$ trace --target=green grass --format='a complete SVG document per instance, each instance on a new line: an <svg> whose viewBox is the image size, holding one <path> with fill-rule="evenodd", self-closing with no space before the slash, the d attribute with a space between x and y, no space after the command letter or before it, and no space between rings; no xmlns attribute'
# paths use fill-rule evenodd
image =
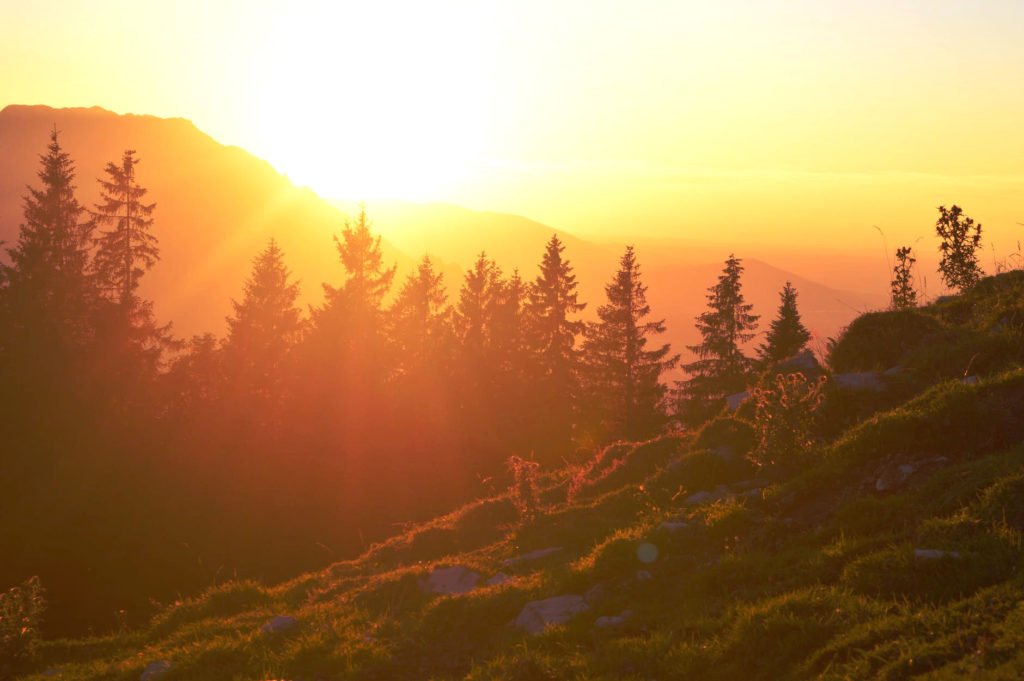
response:
<svg viewBox="0 0 1024 681"><path fill-rule="evenodd" d="M172 661L167 681L291 678L477 680L806 679L1019 678L1024 671L1024 372L1015 366L1024 352L1018 340L1024 320L1024 274L1012 273L983 281L975 291L906 313L875 313L855 322L833 351L833 370L871 370L896 365L907 367L885 394L831 395L819 449L805 470L747 497L731 496L698 506L683 505L687 495L751 479L758 472L741 457L750 444L749 423L723 418L696 434L614 445L582 468L551 473L542 480L542 508L535 518L521 520L507 495L483 499L435 520L411 527L355 558L276 586L234 581L168 607L145 627L100 638L46 641L21 674L24 679L137 679L148 661ZM511 625L526 602L563 594L591 594L591 609L564 625L530 637ZM425 594L420 582L435 566L466 565L486 578L504 571L512 581L449 597ZM873 486L882 470L909 462L927 462L901 486L880 494ZM276 613L298 618L296 630L269 638L259 627ZM540 560L505 565L507 558L556 545L563 550ZM598 629L594 621L627 610L633 614L619 627ZM915 558L916 547L954 551L960 556L929 560ZM984 378L971 386L957 381L965 363ZM728 462L715 449L729 444L742 454ZM640 561L642 544L658 549L653 563ZM689 524L673 532L660 526L666 519ZM61 676L42 676L55 667Z"/></svg>

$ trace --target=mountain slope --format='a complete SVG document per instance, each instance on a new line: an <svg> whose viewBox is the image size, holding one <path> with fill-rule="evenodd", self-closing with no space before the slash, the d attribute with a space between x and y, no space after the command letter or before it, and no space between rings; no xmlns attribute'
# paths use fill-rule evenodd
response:
<svg viewBox="0 0 1024 681"><path fill-rule="evenodd" d="M724 459L711 432L612 445L586 471L565 471L545 477L536 509L520 516L510 495L484 499L377 545L362 556L268 589L252 582L229 583L166 609L149 627L102 638L45 643L23 679L135 679L151 664L166 670L156 679L293 678L349 679L715 679L1019 678L1024 666L1022 614L1024 541L1024 351L1020 348L1024 272L986 279L976 290L918 311L866 315L839 341L847 371L897 363L878 392L854 393L836 386L830 390L824 419L856 419L836 435L823 423L811 462L788 476L760 473L740 459ZM980 358L979 376L963 381L964 357Z"/></svg>

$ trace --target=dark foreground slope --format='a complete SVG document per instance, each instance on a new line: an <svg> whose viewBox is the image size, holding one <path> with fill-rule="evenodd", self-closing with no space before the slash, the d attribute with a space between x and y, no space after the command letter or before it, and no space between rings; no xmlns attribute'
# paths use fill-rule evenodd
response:
<svg viewBox="0 0 1024 681"><path fill-rule="evenodd" d="M858 320L832 353L841 370L889 369L880 391L853 395L837 388L828 399L860 417L841 427L831 411L813 464L793 478L760 477L743 459L729 459L712 435L671 435L645 443L613 445L587 470L554 474L546 480L536 513L523 517L508 496L485 499L376 546L361 557L274 587L236 581L170 607L144 628L100 639L46 642L24 678L137 679L151 662L169 662L162 679L682 679L1015 678L1024 672L1024 574L1024 371L1019 366L1024 275L1014 273L985 281L974 293L912 313L915 321L899 327L905 315L885 312ZM527 603L555 597L568 613L563 623L529 634L540 608ZM880 352L868 340L879 328L895 334ZM289 616L277 632L260 630L277 615ZM459 593L432 593L454 575Z"/></svg>

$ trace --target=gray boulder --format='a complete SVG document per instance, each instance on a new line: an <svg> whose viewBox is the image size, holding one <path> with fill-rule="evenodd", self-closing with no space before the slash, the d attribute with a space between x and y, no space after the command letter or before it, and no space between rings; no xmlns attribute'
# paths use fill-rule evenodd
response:
<svg viewBox="0 0 1024 681"><path fill-rule="evenodd" d="M421 584L423 590L429 593L442 595L467 593L475 588L482 578L480 574L463 566L453 566L442 568L435 568Z"/></svg>
<svg viewBox="0 0 1024 681"><path fill-rule="evenodd" d="M164 660L150 662L146 667L140 676L140 681L156 681L168 672L171 668L171 662Z"/></svg>
<svg viewBox="0 0 1024 681"><path fill-rule="evenodd" d="M564 595L527 603L515 620L515 626L531 634L538 634L542 632L549 626L565 624L579 614L588 610L589 606L583 596L575 595Z"/></svg>
<svg viewBox="0 0 1024 681"><path fill-rule="evenodd" d="M298 622L294 617L281 615L278 615L273 617L261 626L260 632L266 636L274 636L284 634L296 628Z"/></svg>

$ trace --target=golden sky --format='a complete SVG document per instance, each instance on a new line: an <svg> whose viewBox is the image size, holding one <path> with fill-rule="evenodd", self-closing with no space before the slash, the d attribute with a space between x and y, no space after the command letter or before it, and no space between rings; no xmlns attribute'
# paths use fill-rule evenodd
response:
<svg viewBox="0 0 1024 681"><path fill-rule="evenodd" d="M325 196L351 199L388 197L449 202L473 208L515 212L580 233L673 235L811 247L877 248L876 224L895 242L931 237L937 204L958 203L984 224L998 251L1013 250L1024 214L1024 3L1015 0L981 2L800 0L763 2L665 0L369 1L120 0L0 2L0 104L98 105L115 111L185 117L222 142L243 146Z"/></svg>

